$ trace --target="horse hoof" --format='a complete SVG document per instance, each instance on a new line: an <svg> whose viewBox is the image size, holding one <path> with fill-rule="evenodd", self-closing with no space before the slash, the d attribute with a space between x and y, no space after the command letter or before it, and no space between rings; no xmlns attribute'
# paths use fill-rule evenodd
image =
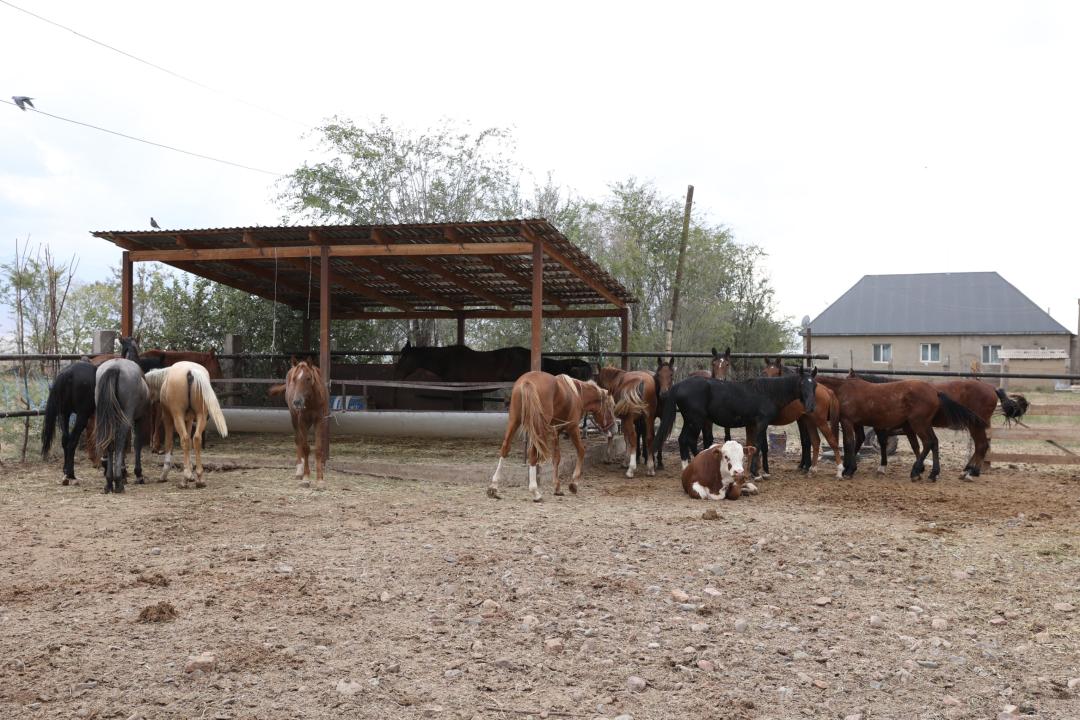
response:
<svg viewBox="0 0 1080 720"><path fill-rule="evenodd" d="M931 482L935 482L937 481L939 477L938 473L932 473L928 476L928 480Z"/></svg>
<svg viewBox="0 0 1080 720"><path fill-rule="evenodd" d="M145 478L141 476L137 476L136 480L136 484L145 484Z"/></svg>
<svg viewBox="0 0 1080 720"><path fill-rule="evenodd" d="M664 466L662 462L658 462L654 468L658 471L664 470Z"/></svg>
<svg viewBox="0 0 1080 720"><path fill-rule="evenodd" d="M974 478L970 473L966 473L961 476L961 480L965 482L974 482Z"/></svg>
<svg viewBox="0 0 1080 720"><path fill-rule="evenodd" d="M200 481L196 480L194 484L196 489L201 489L206 487L206 483L204 481Z"/></svg>
<svg viewBox="0 0 1080 720"><path fill-rule="evenodd" d="M311 482L308 480L302 480L299 484L300 487L307 488L311 486Z"/></svg>
<svg viewBox="0 0 1080 720"><path fill-rule="evenodd" d="M578 489L576 484L575 483L571 483L567 486L571 493L576 495Z"/></svg>
<svg viewBox="0 0 1080 720"><path fill-rule="evenodd" d="M65 477L62 481L61 484L63 486L68 486L70 481L70 479Z"/></svg>
<svg viewBox="0 0 1080 720"><path fill-rule="evenodd" d="M535 496L534 495L533 502L536 503L541 503L543 499L539 494Z"/></svg>
<svg viewBox="0 0 1080 720"><path fill-rule="evenodd" d="M486 494L488 498L495 499L501 499L497 489L493 487L488 487Z"/></svg>
<svg viewBox="0 0 1080 720"><path fill-rule="evenodd" d="M564 496L564 492L560 489L556 490L552 493L556 496Z"/></svg>

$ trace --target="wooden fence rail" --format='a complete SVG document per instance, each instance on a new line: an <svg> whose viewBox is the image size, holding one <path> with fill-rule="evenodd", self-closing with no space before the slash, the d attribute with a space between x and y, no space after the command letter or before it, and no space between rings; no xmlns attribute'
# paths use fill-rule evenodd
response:
<svg viewBox="0 0 1080 720"><path fill-rule="evenodd" d="M1068 465L1080 465L1080 424L1038 425L1042 418L1080 418L1080 405L1032 403L1024 418L1033 418L1032 423L1024 422L1023 426L996 428L992 431L992 440L995 444L999 441L1042 441L1059 451L1053 454L1006 452L998 452L992 448L986 459L990 462L999 462Z"/></svg>

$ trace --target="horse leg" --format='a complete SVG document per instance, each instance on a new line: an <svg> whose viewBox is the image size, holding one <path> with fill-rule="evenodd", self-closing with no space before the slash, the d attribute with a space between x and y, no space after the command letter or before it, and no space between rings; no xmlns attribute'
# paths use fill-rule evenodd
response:
<svg viewBox="0 0 1080 720"><path fill-rule="evenodd" d="M976 477L980 476L981 468L985 457L990 447L990 442L985 428L977 427L971 427L969 431L974 444L974 452L964 472L961 476L963 480L969 481Z"/></svg>
<svg viewBox="0 0 1080 720"><path fill-rule="evenodd" d="M932 426L928 425L926 431L926 435L930 443L930 450L932 454L932 464L931 471L928 477L928 481L935 482L938 480L940 474L939 453L939 448L938 439Z"/></svg>
<svg viewBox="0 0 1080 720"><path fill-rule="evenodd" d="M513 439L520 424L520 420L515 414L511 413L502 444L499 449L497 466L491 480L491 482L487 490L487 497L495 499L501 499L498 490L498 485L502 478L502 474L503 462L507 457L510 451Z"/></svg>
<svg viewBox="0 0 1080 720"><path fill-rule="evenodd" d="M207 422L207 412L197 413L195 430L192 436L191 441L194 446L195 462L195 488L201 488L207 487L204 480L204 469L202 461L203 435Z"/></svg>
<svg viewBox="0 0 1080 720"><path fill-rule="evenodd" d="M751 460L752 469L759 456L761 460L760 473L755 474L754 480L759 481L770 477L768 462L767 424L763 424L759 427L755 427L751 429L753 426L747 428L747 434L748 444L751 437L754 437L754 444L758 451Z"/></svg>
<svg viewBox="0 0 1080 720"><path fill-rule="evenodd" d="M90 416L81 414L77 414L73 430L68 440L64 446L64 453L65 457L64 464L64 485L68 484L77 485L78 483L75 473L75 456L78 446L80 437L85 430Z"/></svg>
<svg viewBox="0 0 1080 720"><path fill-rule="evenodd" d="M181 487L186 488L190 480L192 480L192 474L190 462L190 451L191 447L190 426L187 420L185 411L172 410L172 420L175 430L179 433L183 457L183 479Z"/></svg>
<svg viewBox="0 0 1080 720"><path fill-rule="evenodd" d="M829 424L827 418L815 418L817 429L824 436L826 441L833 451L837 467L836 478L841 479L843 471L842 454L836 435ZM815 453L814 464L817 465L818 449L820 446L820 438L818 438Z"/></svg>
<svg viewBox="0 0 1080 720"><path fill-rule="evenodd" d="M561 431L556 431L552 451L553 479L553 494L557 496L562 496L561 484L559 476L559 471L561 460L560 437Z"/></svg>
<svg viewBox="0 0 1080 720"><path fill-rule="evenodd" d="M533 495L533 502L542 502L542 497L538 487L538 454L534 446L530 445L528 451L529 456L528 460L529 482L529 490Z"/></svg>
<svg viewBox="0 0 1080 720"><path fill-rule="evenodd" d="M819 445L816 433L809 424L809 416L805 414L799 417L796 422L800 438L801 456L799 466L799 470L807 474L811 472L817 460L817 450ZM811 452L811 447L813 443L813 455ZM813 439L810 438L813 431Z"/></svg>
<svg viewBox="0 0 1080 720"><path fill-rule="evenodd" d="M87 420L85 442L85 450L92 466L97 469L103 467L104 458L99 454L96 442L96 414L90 414Z"/></svg>
<svg viewBox="0 0 1080 720"><path fill-rule="evenodd" d="M861 426L856 430L852 422L848 420L842 419L841 424L843 440L844 457L840 477L845 478L850 478L854 476L857 466L857 461L858 449L861 447L861 443L857 443L857 436L862 436L862 431Z"/></svg>
<svg viewBox="0 0 1080 720"><path fill-rule="evenodd" d="M568 487L571 493L576 494L578 489L577 482L581 477L585 453L585 447L579 432L568 433L576 451L576 458L574 471Z"/></svg>
<svg viewBox="0 0 1080 720"><path fill-rule="evenodd" d="M145 439L143 423L147 420L142 419L134 421L132 435L133 435L134 451L135 458L134 463L134 470L137 484L144 484L145 482L141 460L141 455Z"/></svg>
<svg viewBox="0 0 1080 720"><path fill-rule="evenodd" d="M327 449L324 443L325 439L327 418L321 417L316 421L315 425L316 439L316 490L326 490L326 485L324 477Z"/></svg>
<svg viewBox="0 0 1080 720"><path fill-rule="evenodd" d="M930 453L936 443L936 437L928 424L925 428L912 426L912 430L922 442L923 448L916 455L915 463L913 464L910 476L913 482L919 480L925 468L924 463L926 455Z"/></svg>
<svg viewBox="0 0 1080 720"><path fill-rule="evenodd" d="M172 453L174 445L174 430L172 416L171 414L163 414L162 421L162 429L165 448L164 449L163 467L161 476L159 480L162 483L167 482L167 477L172 465Z"/></svg>
<svg viewBox="0 0 1080 720"><path fill-rule="evenodd" d="M646 456L646 465L647 475L651 477L656 475L656 466L653 457L653 446L655 442L655 430L653 421L650 418L646 423L646 434L645 438Z"/></svg>
<svg viewBox="0 0 1080 720"><path fill-rule="evenodd" d="M308 439L308 428L303 427L301 422L302 429L297 429L297 441L300 460L298 464L298 473L301 478L301 487L310 487L310 445Z"/></svg>
<svg viewBox="0 0 1080 720"><path fill-rule="evenodd" d="M688 466L693 453L691 450L696 448L697 438L700 432L695 425L684 418L684 424L679 436L679 448L682 470Z"/></svg>
<svg viewBox="0 0 1080 720"><path fill-rule="evenodd" d="M625 474L626 478L633 478L636 468L636 454L635 449L638 436L635 421L623 421L623 434L627 449L627 470Z"/></svg>

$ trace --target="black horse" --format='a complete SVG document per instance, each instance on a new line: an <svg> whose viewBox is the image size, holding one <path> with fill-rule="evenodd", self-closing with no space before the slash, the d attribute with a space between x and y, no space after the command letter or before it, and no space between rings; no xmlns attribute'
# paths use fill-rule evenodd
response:
<svg viewBox="0 0 1080 720"><path fill-rule="evenodd" d="M448 382L480 382L499 381L512 382L531 369L531 354L529 349L517 346L507 347L489 351L477 351L462 345L439 347L414 347L409 341L402 349L394 369L394 379L404 379L421 368ZM587 381L593 378L593 368L589 363L578 358L560 359L541 357L541 370L553 375L566 374L578 380Z"/></svg>
<svg viewBox="0 0 1080 720"><path fill-rule="evenodd" d="M64 454L63 470L64 474L63 486L76 479L74 465L75 454L82 434L95 411L95 384L97 367L88 361L80 360L62 369L57 375L50 389L46 404L44 423L42 433L42 458L47 460L57 424L61 430L61 442ZM74 428L71 427L71 415L75 416Z"/></svg>
<svg viewBox="0 0 1080 720"><path fill-rule="evenodd" d="M760 456L764 475L769 473L768 459L767 428L782 408L795 400L800 400L809 413L815 408L816 368L807 374L800 368L797 374L776 378L755 378L738 382L714 380L710 378L690 377L674 385L668 393L664 402L660 429L655 442L656 446L661 446L672 430L677 409L683 416L683 427L679 437L680 454L684 467L688 464L696 444L696 439L709 422L724 427L746 427L748 439L752 438ZM750 470L756 475L757 467L756 455ZM712 436L706 436L706 448L712 444Z"/></svg>
<svg viewBox="0 0 1080 720"><path fill-rule="evenodd" d="M588 362L579 358L572 358L562 359L541 357L541 371L554 375L565 374L575 379L585 382L593 379L594 373L593 366Z"/></svg>

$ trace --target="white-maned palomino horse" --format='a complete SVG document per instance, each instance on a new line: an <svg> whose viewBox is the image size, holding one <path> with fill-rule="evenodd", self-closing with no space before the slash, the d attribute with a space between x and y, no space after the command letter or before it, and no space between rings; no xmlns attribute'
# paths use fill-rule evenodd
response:
<svg viewBox="0 0 1080 720"><path fill-rule="evenodd" d="M194 479L196 489L205 487L202 457L203 434L207 424L208 417L212 419L218 434L224 438L228 433L226 423L217 398L212 388L208 370L195 362L181 361L168 367L149 371L145 376L153 398L160 401L161 417L165 441L165 453L162 473L159 482L165 482L172 465L172 452L174 440L174 431L180 435L184 459L182 488L186 488L189 480L193 478L190 455L193 446L195 458Z"/></svg>

